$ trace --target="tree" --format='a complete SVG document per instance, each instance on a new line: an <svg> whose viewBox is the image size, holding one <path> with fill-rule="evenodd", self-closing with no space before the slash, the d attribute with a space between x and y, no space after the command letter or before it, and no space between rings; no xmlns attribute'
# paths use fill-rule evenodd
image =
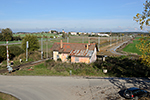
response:
<svg viewBox="0 0 150 100"><path fill-rule="evenodd" d="M63 33L62 37L65 39L69 36L65 33Z"/></svg>
<svg viewBox="0 0 150 100"><path fill-rule="evenodd" d="M2 34L0 32L0 41L3 41L4 39Z"/></svg>
<svg viewBox="0 0 150 100"><path fill-rule="evenodd" d="M26 35L22 41L22 44L21 45L23 50L26 51L26 44L27 40L29 44L29 51L34 51L38 50L40 46L39 47L39 43L37 37L33 35Z"/></svg>
<svg viewBox="0 0 150 100"><path fill-rule="evenodd" d="M148 37L144 37L140 38L140 44L137 45L137 48L142 52L142 56L139 58L142 58L142 63L143 63L148 66L150 67L150 36Z"/></svg>
<svg viewBox="0 0 150 100"><path fill-rule="evenodd" d="M144 25L150 26L149 22L150 20L150 1L146 0L146 3L144 5L144 12L143 10L142 14L137 13L135 17L133 17L134 20L140 24L140 28L143 29L143 25L146 24Z"/></svg>
<svg viewBox="0 0 150 100"><path fill-rule="evenodd" d="M144 37L142 35L142 39L141 37L140 42L137 46L137 47L142 53L142 57L141 55L142 60L142 64L143 63L149 67L150 67L150 36ZM140 28L143 29L143 25L146 24L144 25L150 26L149 22L150 20L150 1L146 0L146 3L144 5L144 12L143 10L142 14L137 13L137 14L133 19L139 23L140 24Z"/></svg>
<svg viewBox="0 0 150 100"><path fill-rule="evenodd" d="M0 61L6 60L7 59L6 46L0 46Z"/></svg>
<svg viewBox="0 0 150 100"><path fill-rule="evenodd" d="M12 32L12 30L8 28L4 29L2 29L2 32L1 32L3 36L4 40L6 40L11 41L13 37Z"/></svg>

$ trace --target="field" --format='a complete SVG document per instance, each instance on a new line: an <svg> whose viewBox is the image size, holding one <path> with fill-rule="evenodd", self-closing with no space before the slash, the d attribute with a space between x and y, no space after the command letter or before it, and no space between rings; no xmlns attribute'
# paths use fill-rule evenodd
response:
<svg viewBox="0 0 150 100"><path fill-rule="evenodd" d="M41 35L49 37L52 36L59 36L55 34L45 33L41 34L43 33L39 33L37 34L33 33L29 35L34 35L38 37L43 36ZM13 34L13 36L18 36L23 37L28 34Z"/></svg>
<svg viewBox="0 0 150 100"><path fill-rule="evenodd" d="M140 43L139 38L138 36L134 41L133 39L133 43L128 44L123 50L123 51L131 53L138 53L136 54L141 55L142 54L136 46L136 45Z"/></svg>
<svg viewBox="0 0 150 100"><path fill-rule="evenodd" d="M8 43L18 43L22 41L20 41L8 41ZM0 41L0 44L6 44L6 41Z"/></svg>

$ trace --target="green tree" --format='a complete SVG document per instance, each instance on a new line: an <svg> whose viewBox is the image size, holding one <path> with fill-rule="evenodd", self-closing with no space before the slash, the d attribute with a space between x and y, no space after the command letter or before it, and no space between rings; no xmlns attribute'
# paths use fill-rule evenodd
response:
<svg viewBox="0 0 150 100"><path fill-rule="evenodd" d="M4 39L2 34L0 32L0 41L3 41Z"/></svg>
<svg viewBox="0 0 150 100"><path fill-rule="evenodd" d="M2 61L7 59L6 46L0 46L0 60Z"/></svg>
<svg viewBox="0 0 150 100"><path fill-rule="evenodd" d="M12 30L8 28L4 29L2 29L1 33L2 33L4 40L6 40L11 41L13 37L12 32Z"/></svg>
<svg viewBox="0 0 150 100"><path fill-rule="evenodd" d="M62 37L65 39L69 36L65 33L63 33Z"/></svg>
<svg viewBox="0 0 150 100"><path fill-rule="evenodd" d="M21 47L22 45L22 49L26 51L26 44L27 40L29 44L29 49L27 50L31 51L35 51L38 50L40 46L39 47L39 43L37 37L33 35L27 35L23 38L22 42Z"/></svg>
<svg viewBox="0 0 150 100"><path fill-rule="evenodd" d="M140 28L143 29L143 25L146 24L144 25L150 26L149 22L150 20L150 1L146 0L146 3L144 5L144 12L143 10L142 14L137 13L136 16L133 17L134 20L140 24Z"/></svg>
<svg viewBox="0 0 150 100"><path fill-rule="evenodd" d="M150 36L145 37L141 36L143 37L140 39L140 44L137 45L137 48L142 52L142 56L139 58L142 58L142 63L143 63L148 66L150 67ZM146 3L144 5L144 12L143 10L142 14L136 13L138 14L134 17L132 18L140 24L140 28L143 29L143 25L146 24L144 25L150 26L149 22L150 20L150 1L146 0Z"/></svg>

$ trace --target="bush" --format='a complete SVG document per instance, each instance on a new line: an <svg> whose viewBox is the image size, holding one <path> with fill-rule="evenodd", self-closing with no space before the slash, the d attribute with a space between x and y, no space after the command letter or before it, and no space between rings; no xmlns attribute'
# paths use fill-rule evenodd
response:
<svg viewBox="0 0 150 100"><path fill-rule="evenodd" d="M24 50L22 49L18 46L10 46L9 49L11 57L11 59L15 57L16 56L20 55L20 54L24 53Z"/></svg>
<svg viewBox="0 0 150 100"><path fill-rule="evenodd" d="M20 36L14 36L13 38L13 42L14 41L22 40Z"/></svg>
<svg viewBox="0 0 150 100"><path fill-rule="evenodd" d="M50 38L55 38L52 36L50 36Z"/></svg>
<svg viewBox="0 0 150 100"><path fill-rule="evenodd" d="M57 60L58 61L62 61L59 57Z"/></svg>

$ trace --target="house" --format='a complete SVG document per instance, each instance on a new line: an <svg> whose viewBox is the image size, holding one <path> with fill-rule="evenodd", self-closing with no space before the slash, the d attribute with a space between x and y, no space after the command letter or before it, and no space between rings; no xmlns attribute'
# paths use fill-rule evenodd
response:
<svg viewBox="0 0 150 100"><path fill-rule="evenodd" d="M70 57L71 62L74 63L81 63L79 62L86 63L91 63L95 61L96 61L96 59L97 47L95 43L87 43L89 44L85 43L63 43L61 39L61 41L57 43L54 43L51 49L53 52L53 58L56 62L59 58L63 61L61 62L66 62L68 61L68 57Z"/></svg>

